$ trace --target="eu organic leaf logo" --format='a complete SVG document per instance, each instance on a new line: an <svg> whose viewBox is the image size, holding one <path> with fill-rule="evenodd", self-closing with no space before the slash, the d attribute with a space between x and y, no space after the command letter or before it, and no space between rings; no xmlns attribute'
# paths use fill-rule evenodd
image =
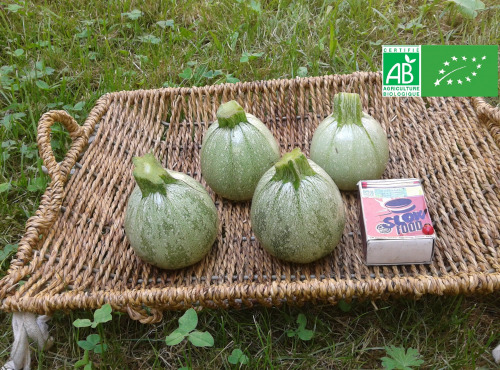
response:
<svg viewBox="0 0 500 370"><path fill-rule="evenodd" d="M487 58L485 54L481 57L463 55L460 57L454 56L449 57L440 65L437 77L434 86L436 87L440 85L442 81L446 82L446 86L455 84L455 86L460 85L465 86L472 82L475 77L480 73L484 63ZM461 70L460 74L456 73Z"/></svg>
<svg viewBox="0 0 500 370"><path fill-rule="evenodd" d="M412 63L416 61L416 59L410 59L408 55L406 53L405 55L405 59L407 63Z"/></svg>

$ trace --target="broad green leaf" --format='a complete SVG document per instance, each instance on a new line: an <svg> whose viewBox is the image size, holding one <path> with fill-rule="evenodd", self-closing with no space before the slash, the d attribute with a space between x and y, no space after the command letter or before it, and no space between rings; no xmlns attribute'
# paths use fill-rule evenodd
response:
<svg viewBox="0 0 500 370"><path fill-rule="evenodd" d="M187 334L182 332L177 329L178 330L176 330L166 337L165 341L167 345L171 346L179 344L184 339Z"/></svg>
<svg viewBox="0 0 500 370"><path fill-rule="evenodd" d="M260 14L262 13L261 4L260 2L255 0L251 0L249 4L249 7L256 12Z"/></svg>
<svg viewBox="0 0 500 370"><path fill-rule="evenodd" d="M81 359L74 364L74 368L78 368L84 366L88 364L88 359Z"/></svg>
<svg viewBox="0 0 500 370"><path fill-rule="evenodd" d="M174 21L171 19L164 21L160 21L156 22L157 25L164 29L168 27L172 28L173 30L174 26Z"/></svg>
<svg viewBox="0 0 500 370"><path fill-rule="evenodd" d="M148 56L139 54L135 56L136 58L140 60L140 61L145 63L149 61L149 60Z"/></svg>
<svg viewBox="0 0 500 370"><path fill-rule="evenodd" d="M407 349L400 347L390 346L385 348L386 352L389 357L385 357L381 358L383 368L390 370L394 369L409 370L415 367L419 367L424 361L419 358L420 356L419 352L416 349L410 348Z"/></svg>
<svg viewBox="0 0 500 370"><path fill-rule="evenodd" d="M232 355L228 356L228 360L231 364L235 364L235 365L239 363L243 364L247 364L249 362L249 358L239 349L234 349L231 354Z"/></svg>
<svg viewBox="0 0 500 370"><path fill-rule="evenodd" d="M229 83L236 83L241 81L237 78L232 76L232 74L227 74L226 77L226 82Z"/></svg>
<svg viewBox="0 0 500 370"><path fill-rule="evenodd" d="M80 32L75 35L78 38L82 38L80 39L87 38L90 34L90 33L89 29L86 29L81 32Z"/></svg>
<svg viewBox="0 0 500 370"><path fill-rule="evenodd" d="M18 57L23 55L24 54L24 50L22 49L16 49L13 53L14 56Z"/></svg>
<svg viewBox="0 0 500 370"><path fill-rule="evenodd" d="M287 332L287 336L289 337L293 337L297 335L297 331L295 330L288 330Z"/></svg>
<svg viewBox="0 0 500 370"><path fill-rule="evenodd" d="M345 312L349 312L351 310L352 306L352 304L348 303L344 300L343 299L338 302L338 305L341 311Z"/></svg>
<svg viewBox="0 0 500 370"><path fill-rule="evenodd" d="M188 67L189 68L185 68L182 73L179 73L179 77L183 78L183 79L187 80L191 79L191 78L193 74L192 68Z"/></svg>
<svg viewBox="0 0 500 370"><path fill-rule="evenodd" d="M45 190L47 184L46 180L42 177L38 177L30 182L31 183L27 186L27 190L31 192L34 192L41 191Z"/></svg>
<svg viewBox="0 0 500 370"><path fill-rule="evenodd" d="M36 86L43 90L49 90L50 88L50 87L45 81L41 80L37 80L36 82Z"/></svg>
<svg viewBox="0 0 500 370"><path fill-rule="evenodd" d="M450 2L455 4L457 8L458 11L464 16L468 18L473 19L477 16L478 12L485 9L485 5L482 1L478 0L450 0Z"/></svg>
<svg viewBox="0 0 500 370"><path fill-rule="evenodd" d="M0 262L2 262L6 259L13 253L17 252L18 246L18 244L6 244L4 248L1 250L0 251Z"/></svg>
<svg viewBox="0 0 500 370"><path fill-rule="evenodd" d="M211 79L209 78L213 78L214 75L212 70L210 70L205 72L202 74L202 78L203 77Z"/></svg>
<svg viewBox="0 0 500 370"><path fill-rule="evenodd" d="M94 351L95 353L100 354L107 351L108 347L107 344L103 343L100 343L95 346Z"/></svg>
<svg viewBox="0 0 500 370"><path fill-rule="evenodd" d="M307 67L303 66L298 68L297 75L300 77L306 77L308 73L308 71Z"/></svg>
<svg viewBox="0 0 500 370"><path fill-rule="evenodd" d="M87 336L86 340L89 344L90 343L94 345L97 345L101 340L100 336L97 334L91 334Z"/></svg>
<svg viewBox="0 0 500 370"><path fill-rule="evenodd" d="M17 252L18 248L18 244L6 244L3 250L5 253L9 254L13 252Z"/></svg>
<svg viewBox="0 0 500 370"><path fill-rule="evenodd" d="M142 16L143 14L143 12L137 9L134 9L133 11L121 13L121 17L122 16L126 17L131 20L136 20Z"/></svg>
<svg viewBox="0 0 500 370"><path fill-rule="evenodd" d="M265 54L263 52L253 53L243 52L241 57L240 60L241 63L249 62L250 61L261 57Z"/></svg>
<svg viewBox="0 0 500 370"><path fill-rule="evenodd" d="M73 326L78 327L76 328L84 327L88 327L92 325L92 322L88 319L78 319L73 322Z"/></svg>
<svg viewBox="0 0 500 370"><path fill-rule="evenodd" d="M85 105L85 101L81 101L74 105L75 106L71 109L74 111L81 111Z"/></svg>
<svg viewBox="0 0 500 370"><path fill-rule="evenodd" d="M40 47L40 48L49 46L50 45L49 41L38 41L34 44L36 47Z"/></svg>
<svg viewBox="0 0 500 370"><path fill-rule="evenodd" d="M141 42L153 44L159 44L161 41L161 39L155 36L150 34L147 34L139 37L138 38Z"/></svg>
<svg viewBox="0 0 500 370"><path fill-rule="evenodd" d="M6 9L11 12L16 13L21 9L22 9L22 6L21 6L17 4L11 4L7 5Z"/></svg>
<svg viewBox="0 0 500 370"><path fill-rule="evenodd" d="M297 332L298 336L301 340L306 341L311 340L314 335L314 333L312 330L304 329L299 329Z"/></svg>
<svg viewBox="0 0 500 370"><path fill-rule="evenodd" d="M194 345L198 347L212 347L214 344L214 339L210 333L206 332L192 331L188 336L188 340Z"/></svg>
<svg viewBox="0 0 500 370"><path fill-rule="evenodd" d="M94 313L94 322L92 325L93 329L94 328L98 325L96 324L107 322L112 320L112 314L111 316L112 309L110 305L106 304L101 307L101 308L96 310Z"/></svg>
<svg viewBox="0 0 500 370"><path fill-rule="evenodd" d="M6 183L1 183L0 186L0 193L7 192L9 189L10 191L11 186L10 182L4 182Z"/></svg>
<svg viewBox="0 0 500 370"><path fill-rule="evenodd" d="M85 340L82 340L77 342L78 346L85 350L93 350L95 346L96 345L92 343Z"/></svg>
<svg viewBox="0 0 500 370"><path fill-rule="evenodd" d="M196 35L195 33L183 27L181 27L180 26L179 31L182 37L183 38L188 40L193 39Z"/></svg>
<svg viewBox="0 0 500 370"><path fill-rule="evenodd" d="M307 323L307 320L304 314L300 313L296 321L298 324L298 329L304 329Z"/></svg>
<svg viewBox="0 0 500 370"><path fill-rule="evenodd" d="M188 333L195 329L198 323L198 317L196 312L193 308L189 308L184 314L180 319L179 317L179 328L178 330L184 333Z"/></svg>
<svg viewBox="0 0 500 370"><path fill-rule="evenodd" d="M92 370L92 363L87 363L89 364L85 365L84 370Z"/></svg>

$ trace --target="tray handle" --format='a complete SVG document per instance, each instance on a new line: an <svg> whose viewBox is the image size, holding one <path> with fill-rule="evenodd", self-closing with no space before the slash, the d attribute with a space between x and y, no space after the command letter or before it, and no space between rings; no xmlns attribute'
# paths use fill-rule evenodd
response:
<svg viewBox="0 0 500 370"><path fill-rule="evenodd" d="M473 98L473 105L480 119L486 119L488 122L487 126L495 140L497 144L500 144L500 109L493 106L489 104L482 98L476 97L478 98Z"/></svg>
<svg viewBox="0 0 500 370"><path fill-rule="evenodd" d="M42 115L39 122L37 140L40 155L47 170L52 180L51 187L56 188L59 184L64 185L70 171L83 147L86 143L87 133L85 129L77 123L75 119L65 111L59 110L52 110ZM59 164L56 160L51 145L51 127L57 122L61 123L68 131L72 140L71 146L64 159Z"/></svg>

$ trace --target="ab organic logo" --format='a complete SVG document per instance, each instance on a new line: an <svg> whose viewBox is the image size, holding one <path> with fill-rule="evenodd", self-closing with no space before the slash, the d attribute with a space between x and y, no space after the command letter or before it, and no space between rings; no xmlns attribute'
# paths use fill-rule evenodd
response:
<svg viewBox="0 0 500 370"><path fill-rule="evenodd" d="M420 46L383 46L383 96L421 96L420 74L421 58Z"/></svg>
<svg viewBox="0 0 500 370"><path fill-rule="evenodd" d="M498 45L423 45L421 46L383 46L383 88L382 93L384 97L396 97L421 96L425 97L438 96L448 97L453 96L470 97L474 96L493 97L498 96Z"/></svg>

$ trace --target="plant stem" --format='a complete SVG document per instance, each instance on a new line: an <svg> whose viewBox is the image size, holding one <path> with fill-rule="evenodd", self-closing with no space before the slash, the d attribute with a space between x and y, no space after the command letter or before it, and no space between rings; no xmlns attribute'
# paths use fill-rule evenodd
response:
<svg viewBox="0 0 500 370"><path fill-rule="evenodd" d="M333 116L336 120L339 128L345 125L355 124L361 127L363 126L361 120L363 114L362 109L361 101L359 95L355 93L346 93L342 92L334 95L334 109Z"/></svg>
<svg viewBox="0 0 500 370"><path fill-rule="evenodd" d="M175 181L175 179L169 174L167 170L163 168L153 154L149 153L141 157L134 157L133 160L135 167L133 175L144 197L148 196L149 194L158 192L165 195L166 190L164 185Z"/></svg>
<svg viewBox="0 0 500 370"><path fill-rule="evenodd" d="M316 173L311 167L305 155L301 152L299 148L296 148L283 156L275 165L276 172L272 179L275 181L281 181L285 183L292 182L295 188L297 190L303 177L315 175Z"/></svg>
<svg viewBox="0 0 500 370"><path fill-rule="evenodd" d="M236 101L232 100L228 102L221 105L217 111L217 118L219 127L224 127L233 128L237 125L242 122L248 122L247 119L246 114L243 108L242 108Z"/></svg>

